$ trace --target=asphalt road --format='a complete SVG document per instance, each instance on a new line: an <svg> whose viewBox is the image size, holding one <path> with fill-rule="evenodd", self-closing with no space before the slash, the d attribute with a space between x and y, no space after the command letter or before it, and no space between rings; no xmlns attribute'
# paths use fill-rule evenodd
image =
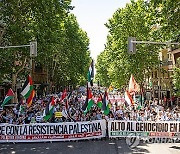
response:
<svg viewBox="0 0 180 154"><path fill-rule="evenodd" d="M165 154L171 154L171 153L175 154L179 154L180 152L180 143L155 143L151 144L141 143L136 147L132 148L127 145L125 140L124 139L118 140L108 140L103 139L105 140L96 140L82 141L78 141L72 142L74 141L66 142L56 142L48 143L50 142L44 143L15 143L17 144L10 143L6 143L0 144L0 154L30 154L82 154L112 154L131 153L151 153L160 154L158 153Z"/></svg>

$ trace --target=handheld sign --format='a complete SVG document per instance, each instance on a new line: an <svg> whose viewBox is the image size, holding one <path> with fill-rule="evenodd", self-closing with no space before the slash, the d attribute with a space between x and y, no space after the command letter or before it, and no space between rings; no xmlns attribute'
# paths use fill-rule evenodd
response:
<svg viewBox="0 0 180 154"><path fill-rule="evenodd" d="M57 118L61 118L62 116L62 112L55 112L55 117Z"/></svg>

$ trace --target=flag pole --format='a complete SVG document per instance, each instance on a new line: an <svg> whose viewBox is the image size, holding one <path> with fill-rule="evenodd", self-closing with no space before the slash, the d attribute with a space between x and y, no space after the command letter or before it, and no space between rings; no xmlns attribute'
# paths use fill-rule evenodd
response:
<svg viewBox="0 0 180 154"><path fill-rule="evenodd" d="M88 80L87 82L87 97L88 95L89 88L88 85Z"/></svg>
<svg viewBox="0 0 180 154"><path fill-rule="evenodd" d="M141 98L141 106L143 106L142 97L143 96L142 93L143 89L142 91L142 84L140 88L140 92L141 96L140 94Z"/></svg>

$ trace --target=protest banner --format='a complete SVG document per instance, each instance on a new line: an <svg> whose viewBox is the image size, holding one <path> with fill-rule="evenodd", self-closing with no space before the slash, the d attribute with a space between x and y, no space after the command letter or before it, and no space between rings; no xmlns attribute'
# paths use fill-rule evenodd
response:
<svg viewBox="0 0 180 154"><path fill-rule="evenodd" d="M156 122L152 121L151 122L147 121L146 122L138 121L125 121L115 120L113 121L108 121L108 131L109 137L126 137L130 135L132 136L130 137L145 137L145 138L149 137L153 137L164 138L164 137L169 138L175 138L180 137L180 122L174 121L160 121Z"/></svg>
<svg viewBox="0 0 180 154"><path fill-rule="evenodd" d="M0 125L0 143L3 142L35 142L54 141L81 140L85 139L100 138L105 137L106 133L106 124L105 120L95 120L97 121L75 122L54 123L42 123L19 125L4 124Z"/></svg>

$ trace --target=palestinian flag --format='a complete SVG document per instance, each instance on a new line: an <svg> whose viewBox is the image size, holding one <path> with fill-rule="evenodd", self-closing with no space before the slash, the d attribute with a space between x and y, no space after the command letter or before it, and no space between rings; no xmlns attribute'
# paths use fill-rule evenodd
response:
<svg viewBox="0 0 180 154"><path fill-rule="evenodd" d="M110 111L109 105L108 102L109 104L107 92L106 90L105 92L102 104L102 110L103 110L105 115L108 115Z"/></svg>
<svg viewBox="0 0 180 154"><path fill-rule="evenodd" d="M125 100L129 106L132 105L134 105L134 102L129 92L127 90L125 93Z"/></svg>
<svg viewBox="0 0 180 154"><path fill-rule="evenodd" d="M65 106L66 110L68 110L69 106L69 100L71 97L72 93L71 91L67 97L67 101L66 99Z"/></svg>
<svg viewBox="0 0 180 154"><path fill-rule="evenodd" d="M67 96L67 92L65 88L64 90L61 97L60 101L63 101Z"/></svg>
<svg viewBox="0 0 180 154"><path fill-rule="evenodd" d="M27 107L29 108L31 106L33 99L35 95L35 90L32 90L32 91L28 99L27 100Z"/></svg>
<svg viewBox="0 0 180 154"><path fill-rule="evenodd" d="M137 110L139 110L143 107L141 105L138 105Z"/></svg>
<svg viewBox="0 0 180 154"><path fill-rule="evenodd" d="M84 110L84 114L85 114L90 110L94 103L93 99L92 98L93 96L91 91L88 87L88 83L87 86L87 95L85 103L82 108Z"/></svg>
<svg viewBox="0 0 180 154"><path fill-rule="evenodd" d="M55 103L54 97L52 95L51 99L51 103L50 101L48 105L47 103L46 109L44 111L44 118L43 116L44 120L48 121L46 120L48 120L53 116Z"/></svg>
<svg viewBox="0 0 180 154"><path fill-rule="evenodd" d="M93 86L94 72L94 64L93 59L89 68L88 75L87 74L88 78L88 83L89 87L92 86Z"/></svg>
<svg viewBox="0 0 180 154"><path fill-rule="evenodd" d="M102 108L102 95L100 94L97 101L97 105L101 110Z"/></svg>
<svg viewBox="0 0 180 154"><path fill-rule="evenodd" d="M1 105L3 108L5 104L6 105L8 102L8 101L12 99L14 95L14 93L11 88L8 90L8 91L7 95L6 95L4 100L2 104Z"/></svg>
<svg viewBox="0 0 180 154"><path fill-rule="evenodd" d="M33 84L31 76L29 75L22 88L21 95L26 99L28 99L30 96L33 89Z"/></svg>

